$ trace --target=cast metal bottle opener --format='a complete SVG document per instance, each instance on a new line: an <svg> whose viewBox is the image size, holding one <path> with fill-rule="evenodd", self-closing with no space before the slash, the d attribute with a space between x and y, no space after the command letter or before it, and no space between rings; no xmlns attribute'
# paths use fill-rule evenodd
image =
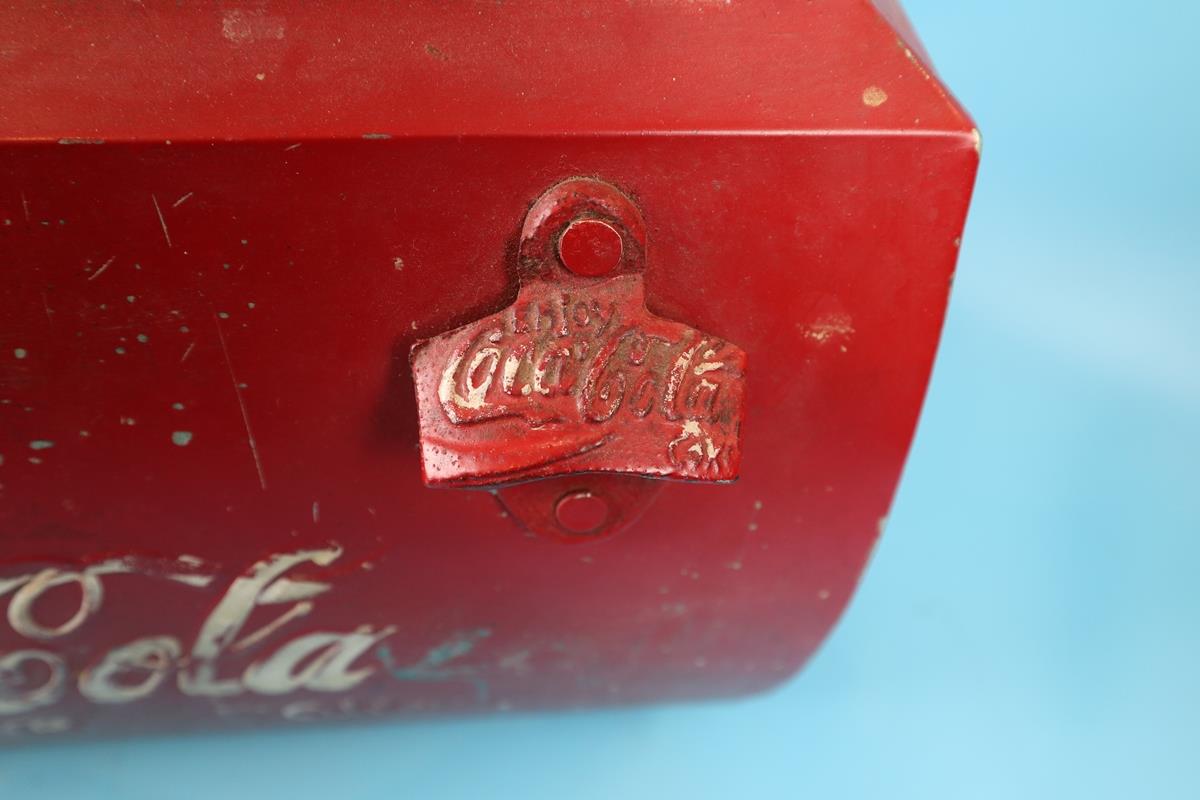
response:
<svg viewBox="0 0 1200 800"><path fill-rule="evenodd" d="M608 183L579 177L554 185L535 202L525 218L519 245L520 289L515 303L503 311L414 345L411 358L417 393L423 473L427 486L496 488L510 511L534 531L575 535L612 533L632 521L660 487L648 477L725 483L738 477L746 354L738 347L686 325L651 314L644 304L645 230L641 215L630 199Z"/></svg>

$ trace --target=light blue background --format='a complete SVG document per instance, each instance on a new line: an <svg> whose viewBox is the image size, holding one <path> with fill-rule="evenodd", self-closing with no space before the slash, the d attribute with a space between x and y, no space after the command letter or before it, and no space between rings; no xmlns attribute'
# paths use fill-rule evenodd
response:
<svg viewBox="0 0 1200 800"><path fill-rule="evenodd" d="M737 703L47 747L0 755L0 797L199 798L517 797L522 798L1051 798L1200 798L1200 594L1195 575L1200 563L1200 139L1200 12L1195 2L1038 2L1034 0L909 0L908 9L944 77L972 111L985 135L984 160L943 344L921 427L886 536L848 613L806 673L771 695Z"/></svg>

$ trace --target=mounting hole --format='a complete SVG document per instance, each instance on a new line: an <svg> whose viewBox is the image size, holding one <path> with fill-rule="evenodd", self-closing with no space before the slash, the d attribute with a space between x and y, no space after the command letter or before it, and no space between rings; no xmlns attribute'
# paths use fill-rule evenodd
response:
<svg viewBox="0 0 1200 800"><path fill-rule="evenodd" d="M620 233L607 223L596 219L583 219L572 222L559 239L559 255L562 262L570 271L580 276L591 277L603 276L613 271L621 261L623 245Z"/></svg>
<svg viewBox="0 0 1200 800"><path fill-rule="evenodd" d="M610 516L610 507L606 500L585 490L568 493L559 499L555 507L555 517L558 524L564 531L573 535L584 536L597 534L608 524Z"/></svg>

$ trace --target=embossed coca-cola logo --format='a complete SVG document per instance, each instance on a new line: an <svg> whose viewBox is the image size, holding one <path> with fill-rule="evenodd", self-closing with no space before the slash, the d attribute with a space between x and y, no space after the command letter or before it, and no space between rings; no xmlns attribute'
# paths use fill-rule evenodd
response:
<svg viewBox="0 0 1200 800"><path fill-rule="evenodd" d="M621 412L640 419L654 412L667 420L692 419L716 422L721 390L732 368L725 343L690 330L677 340L621 319L615 301L604 306L595 298L564 292L546 302L518 304L502 315L501 326L481 329L462 352L455 353L444 367L438 396L448 419L456 424L518 414L535 426L575 419L584 422L603 423ZM573 412L557 398L573 397Z"/></svg>
<svg viewBox="0 0 1200 800"><path fill-rule="evenodd" d="M681 324L653 316L643 307L640 276L630 275L570 288L539 282L524 288L515 304L507 310L419 346L413 360L420 377L435 374L438 414L422 416L430 447L424 451L442 462L481 458L479 445L505 435L513 439L502 455L533 470L551 455L557 463L591 452L585 468L694 479L731 480L737 464L737 438L741 409L744 355L737 347ZM630 447L630 439L640 440L640 452ZM615 450L607 460L604 449ZM511 427L495 427L506 420Z"/></svg>

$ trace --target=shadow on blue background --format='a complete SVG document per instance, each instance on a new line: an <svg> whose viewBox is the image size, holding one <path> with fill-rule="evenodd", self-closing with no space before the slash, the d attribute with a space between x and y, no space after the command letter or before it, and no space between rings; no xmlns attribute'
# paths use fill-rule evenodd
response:
<svg viewBox="0 0 1200 800"><path fill-rule="evenodd" d="M1198 8L1194 3L1059 3L908 0L907 7L942 75L975 116L985 136L983 164L939 360L919 432L886 535L848 614L805 673L770 695L738 703L46 747L0 755L0 797L200 798L519 797L525 798L760 797L1011 798L1200 797L1197 751L1200 710L1200 596L1194 575L1200 554L1200 220Z"/></svg>

